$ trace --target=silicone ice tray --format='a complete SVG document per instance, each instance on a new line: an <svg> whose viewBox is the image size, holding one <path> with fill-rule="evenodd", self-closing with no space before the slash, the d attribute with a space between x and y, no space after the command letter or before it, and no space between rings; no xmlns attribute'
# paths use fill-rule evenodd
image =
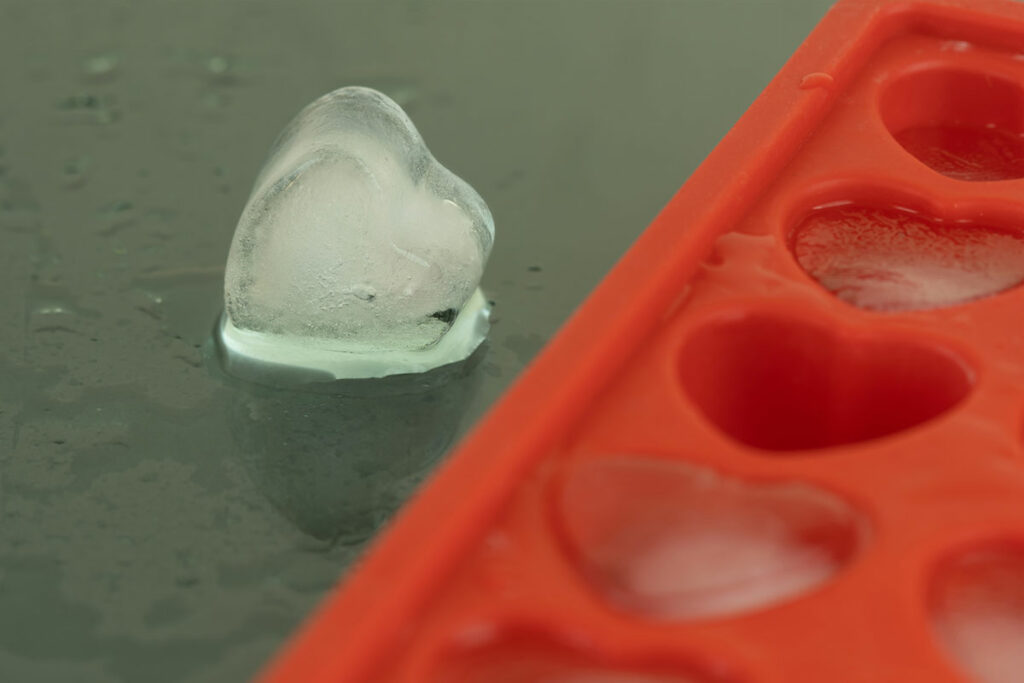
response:
<svg viewBox="0 0 1024 683"><path fill-rule="evenodd" d="M1024 166L1024 6L1003 0L841 1L558 335L265 674L266 683L782 682L1024 680L1024 457Z"/></svg>

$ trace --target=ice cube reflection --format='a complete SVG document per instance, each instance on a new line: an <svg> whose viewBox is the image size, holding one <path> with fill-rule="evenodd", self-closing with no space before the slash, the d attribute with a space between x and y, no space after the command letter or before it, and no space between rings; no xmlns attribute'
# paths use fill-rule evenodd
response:
<svg viewBox="0 0 1024 683"><path fill-rule="evenodd" d="M480 366L488 345L483 343L468 359L424 373L399 375L383 378L304 383L305 375L292 377L301 383L290 383L280 374L264 375L265 384L229 378L238 398L228 405L228 417L236 456L259 489L283 516L305 533L319 540L349 544L365 540L393 513L425 477L452 442L464 414L477 391L481 378Z"/></svg>

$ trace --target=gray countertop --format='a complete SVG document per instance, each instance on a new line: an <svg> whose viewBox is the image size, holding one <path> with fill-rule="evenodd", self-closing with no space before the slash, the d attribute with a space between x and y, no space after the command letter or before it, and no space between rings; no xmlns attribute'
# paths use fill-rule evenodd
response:
<svg viewBox="0 0 1024 683"><path fill-rule="evenodd" d="M554 0L427 2L7 0L0 5L0 273L0 681L239 682L253 675L340 576L375 530L516 376L739 116L825 11L826 0ZM498 238L482 285L495 304L495 322L488 347L453 374L348 387L336 393L285 391L243 385L222 375L211 353L210 335L221 306L223 267L235 223L270 142L294 113L323 92L353 83L379 88L405 106L439 160L475 186L493 210Z"/></svg>

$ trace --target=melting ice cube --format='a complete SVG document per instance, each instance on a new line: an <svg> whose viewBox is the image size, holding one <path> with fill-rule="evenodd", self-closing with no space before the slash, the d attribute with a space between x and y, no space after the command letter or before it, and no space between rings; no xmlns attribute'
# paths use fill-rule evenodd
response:
<svg viewBox="0 0 1024 683"><path fill-rule="evenodd" d="M945 221L908 209L895 207L879 208L844 202L819 208L808 215L792 234L792 248L800 266L827 289L843 300L861 308L883 311L924 310L957 305L1002 292L1020 285L1024 278L1024 238L1019 231L967 220Z"/></svg>
<svg viewBox="0 0 1024 683"><path fill-rule="evenodd" d="M478 286L494 237L493 219L485 203L469 185L446 169L432 156L409 117L387 96L368 88L348 87L326 94L302 110L277 139L238 222L225 273L225 310L219 330L229 370L260 364L284 365L336 378L370 377L423 371L466 358L486 336L489 310Z"/></svg>
<svg viewBox="0 0 1024 683"><path fill-rule="evenodd" d="M972 549L946 563L938 571L930 592L932 622L940 641L959 664L977 683L1015 683L1021 681L1024 670L1024 654L1020 645L1024 638L1024 553L1019 545L997 544Z"/></svg>
<svg viewBox="0 0 1024 683"><path fill-rule="evenodd" d="M711 470L680 462L636 456L606 456L579 463L566 482L559 509L568 546L588 581L609 601L632 612L655 619L684 620L721 617L771 607L810 593L830 581L854 557L864 530L856 513L832 494L803 484L752 482L727 477Z"/></svg>

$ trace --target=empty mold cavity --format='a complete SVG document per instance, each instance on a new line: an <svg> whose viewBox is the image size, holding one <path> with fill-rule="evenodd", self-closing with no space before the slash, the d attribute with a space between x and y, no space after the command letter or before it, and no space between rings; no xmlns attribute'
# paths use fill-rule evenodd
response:
<svg viewBox="0 0 1024 683"><path fill-rule="evenodd" d="M581 462L570 474L559 497L559 517L568 550L589 582L612 606L658 620L689 620L724 616L767 608L804 595L832 579L851 559L864 536L862 518L836 496L804 484L751 482L728 477L711 470L669 460L616 456Z"/></svg>
<svg viewBox="0 0 1024 683"><path fill-rule="evenodd" d="M970 181L993 181L1024 177L1024 91L1014 82L988 74L949 68L934 67L910 73L895 80L886 86L880 101L882 118L892 135L907 151L932 169L952 178Z"/></svg>
<svg viewBox="0 0 1024 683"><path fill-rule="evenodd" d="M887 436L909 429L940 416L961 401L971 389L973 375L965 365L941 347L906 340L849 334L842 330L770 315L752 314L719 319L697 330L684 345L680 360L680 378L685 391L710 422L741 443L773 452L828 448Z"/></svg>
<svg viewBox="0 0 1024 683"><path fill-rule="evenodd" d="M972 550L955 558L941 567L934 578L930 593L930 607L932 622L938 639L962 670L981 683L1019 683L1024 677L1024 546L998 545Z"/></svg>
<svg viewBox="0 0 1024 683"><path fill-rule="evenodd" d="M1024 282L1024 235L1019 231L968 220L946 221L907 208L891 206L884 208L847 202L839 202L813 209L799 221L790 234L790 244L797 263L826 289L848 303L861 308L880 311L902 311L930 309L960 304L1010 289Z"/></svg>
<svg viewBox="0 0 1024 683"><path fill-rule="evenodd" d="M434 676L429 679L434 683L723 683L720 677L711 678L693 673L677 665L650 663L634 666L595 661L578 652L556 646L544 640L523 636L510 637L474 649L449 656Z"/></svg>

